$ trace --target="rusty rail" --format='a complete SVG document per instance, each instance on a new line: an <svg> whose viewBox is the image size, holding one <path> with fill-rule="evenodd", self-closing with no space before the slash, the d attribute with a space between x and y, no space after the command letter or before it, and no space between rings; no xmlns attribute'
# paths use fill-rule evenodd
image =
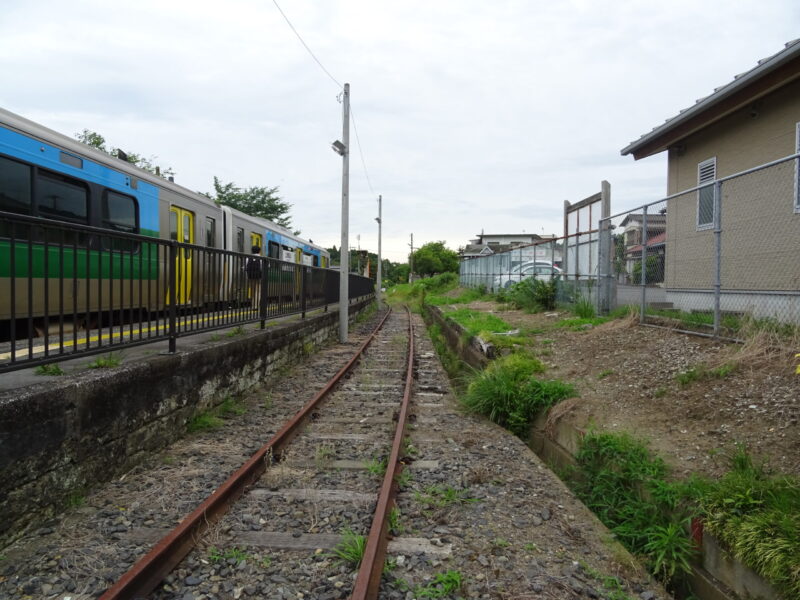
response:
<svg viewBox="0 0 800 600"><path fill-rule="evenodd" d="M391 509L394 505L397 489L397 478L401 473L404 466L400 460L404 439L413 381L414 343L414 331L410 310L405 306L409 319L409 345L405 388L392 447L385 474L361 564L350 600L372 600L377 598L384 566L388 543L388 517Z"/></svg>
<svg viewBox="0 0 800 600"><path fill-rule="evenodd" d="M175 528L162 539L109 589L101 596L99 600L125 600L145 597L169 574L194 547L201 534L223 516L228 509L245 490L263 474L269 464L279 457L282 450L292 439L305 418L351 368L381 328L391 313L391 308L375 329L344 367L299 411L283 427L271 440L260 449Z"/></svg>

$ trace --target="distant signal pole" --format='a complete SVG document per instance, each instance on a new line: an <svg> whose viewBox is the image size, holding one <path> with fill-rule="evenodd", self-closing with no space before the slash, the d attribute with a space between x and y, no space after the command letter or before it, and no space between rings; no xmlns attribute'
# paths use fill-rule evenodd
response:
<svg viewBox="0 0 800 600"><path fill-rule="evenodd" d="M409 268L410 266L409 275L409 283L413 283L413 255L414 251L413 238L413 232L410 235L410 243L411 253L409 256Z"/></svg>

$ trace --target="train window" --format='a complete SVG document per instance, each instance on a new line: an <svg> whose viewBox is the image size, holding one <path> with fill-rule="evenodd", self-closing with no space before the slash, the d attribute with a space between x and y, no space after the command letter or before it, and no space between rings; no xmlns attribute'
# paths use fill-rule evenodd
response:
<svg viewBox="0 0 800 600"><path fill-rule="evenodd" d="M169 224L170 230L170 240L177 241L178 239L178 213L172 210L170 212Z"/></svg>
<svg viewBox="0 0 800 600"><path fill-rule="evenodd" d="M280 259L281 254L280 250L280 246L277 242L269 241L268 244L268 253L267 255L271 258Z"/></svg>
<svg viewBox="0 0 800 600"><path fill-rule="evenodd" d="M128 233L138 233L138 208L136 200L132 197L109 190L105 190L102 203L102 226L105 228ZM138 248L138 243L132 240L108 237L103 236L103 246L109 249L130 252L136 252Z"/></svg>
<svg viewBox="0 0 800 600"><path fill-rule="evenodd" d="M84 223L88 223L88 194L86 188L78 182L70 178L58 174L39 171L36 181L36 204L39 215L65 221Z"/></svg>
<svg viewBox="0 0 800 600"><path fill-rule="evenodd" d="M65 152L61 151L60 154L60 162L81 169L83 168L83 163L82 159L76 156L69 154Z"/></svg>
<svg viewBox="0 0 800 600"><path fill-rule="evenodd" d="M206 247L216 247L216 226L215 219L210 217L206 217Z"/></svg>
<svg viewBox="0 0 800 600"><path fill-rule="evenodd" d="M103 227L129 233L137 233L137 205L136 201L133 197L106 190L103 201L102 209Z"/></svg>
<svg viewBox="0 0 800 600"><path fill-rule="evenodd" d="M31 167L0 156L0 210L21 214L31 214Z"/></svg>
<svg viewBox="0 0 800 600"><path fill-rule="evenodd" d="M243 228L237 227L236 230L236 251L242 253L244 252L244 241L245 237Z"/></svg>

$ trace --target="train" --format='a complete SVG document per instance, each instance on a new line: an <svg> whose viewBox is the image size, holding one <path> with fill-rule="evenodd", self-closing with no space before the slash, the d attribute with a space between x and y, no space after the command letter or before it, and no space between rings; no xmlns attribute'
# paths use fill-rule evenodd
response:
<svg viewBox="0 0 800 600"><path fill-rule="evenodd" d="M147 311L161 311L170 301L167 289L164 246L124 238L129 234L193 245L198 251L181 249L175 260L179 278L177 305L196 306L239 293L242 255L250 255L252 246L259 246L259 255L293 265L330 269L330 254L323 248L297 236L285 227L216 203L208 197L176 184L171 177L166 179L4 109L0 108L0 211L56 221L74 229L71 235L50 233L50 239L41 239L42 227L0 220L0 330L14 319L19 330L50 315L70 313L77 319L109 312L120 306ZM119 284L116 298L114 281L158 280L157 292L143 291L141 286ZM81 227L98 228L108 232L108 239L87 233L81 233ZM201 252L207 248L225 252Z"/></svg>

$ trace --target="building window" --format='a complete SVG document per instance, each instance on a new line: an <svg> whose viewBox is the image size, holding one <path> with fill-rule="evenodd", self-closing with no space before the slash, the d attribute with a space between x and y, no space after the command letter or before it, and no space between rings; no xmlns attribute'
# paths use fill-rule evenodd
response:
<svg viewBox="0 0 800 600"><path fill-rule="evenodd" d="M800 158L795 159L794 193L794 209L796 213L800 213ZM800 154L800 122L796 124L796 140L795 151Z"/></svg>
<svg viewBox="0 0 800 600"><path fill-rule="evenodd" d="M210 217L206 217L206 247L216 247L216 228L215 219Z"/></svg>
<svg viewBox="0 0 800 600"><path fill-rule="evenodd" d="M716 178L716 158L711 158L698 164L698 185L710 184L698 190L697 229L699 230L712 228L714 224L714 187L713 183Z"/></svg>

